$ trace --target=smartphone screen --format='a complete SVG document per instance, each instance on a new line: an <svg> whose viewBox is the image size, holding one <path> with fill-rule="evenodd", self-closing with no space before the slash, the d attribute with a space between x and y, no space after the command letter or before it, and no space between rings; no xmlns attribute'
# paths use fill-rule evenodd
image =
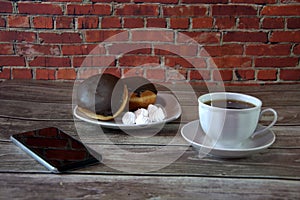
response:
<svg viewBox="0 0 300 200"><path fill-rule="evenodd" d="M60 130L54 127L51 127L42 129L23 133L12 135L11 138L12 142L14 143L31 156L43 165L52 172L57 173L63 172L83 167L89 165L94 164L99 162L100 155L92 156L96 153L91 154L91 150L84 146L84 144Z"/></svg>

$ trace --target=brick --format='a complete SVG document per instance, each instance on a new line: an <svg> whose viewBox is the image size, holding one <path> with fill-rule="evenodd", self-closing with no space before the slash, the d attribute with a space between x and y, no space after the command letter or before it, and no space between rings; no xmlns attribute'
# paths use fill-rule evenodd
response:
<svg viewBox="0 0 300 200"><path fill-rule="evenodd" d="M159 6L154 4L120 4L115 8L116 10L116 15L125 16L129 16L127 15L134 16L158 16L159 14Z"/></svg>
<svg viewBox="0 0 300 200"><path fill-rule="evenodd" d="M121 33L124 31L118 30L87 30L85 33L86 42L103 42L103 41L108 39L109 37L111 40L115 40L117 41L122 40L120 41L128 40L128 33ZM120 38L117 37L119 36Z"/></svg>
<svg viewBox="0 0 300 200"><path fill-rule="evenodd" d="M41 2L41 3L23 2L18 2L18 9L20 14L44 14L42 15L48 14L59 15L63 14L62 8L61 6L57 4L47 3Z"/></svg>
<svg viewBox="0 0 300 200"><path fill-rule="evenodd" d="M51 29L55 26L53 26L53 21L52 17L36 16L38 17L34 17L33 20L33 24L34 28L50 29Z"/></svg>
<svg viewBox="0 0 300 200"><path fill-rule="evenodd" d="M132 68L127 67L129 68L125 68L123 69L123 73L122 77L126 77L139 76L143 76L144 74L144 69L141 67L130 67Z"/></svg>
<svg viewBox="0 0 300 200"><path fill-rule="evenodd" d="M77 78L80 79L86 79L92 76L100 73L98 68L86 68L84 69L79 69L78 72Z"/></svg>
<svg viewBox="0 0 300 200"><path fill-rule="evenodd" d="M36 57L31 61L29 62L29 66L36 67L70 67L71 65L71 63L70 58L64 57Z"/></svg>
<svg viewBox="0 0 300 200"><path fill-rule="evenodd" d="M35 131L36 135L36 136L40 136L44 137L44 135L46 135L53 138L56 138L58 133L59 133L58 129L57 129L53 127L48 127L50 128L46 128Z"/></svg>
<svg viewBox="0 0 300 200"><path fill-rule="evenodd" d="M77 57L73 57L73 67L101 67L116 66L116 60L115 56L93 56L83 57L75 56Z"/></svg>
<svg viewBox="0 0 300 200"><path fill-rule="evenodd" d="M59 43L57 44L66 43L81 43L82 41L81 37L79 33L67 33L69 32L58 33L42 32L44 33L39 33L39 39L41 42L42 43Z"/></svg>
<svg viewBox="0 0 300 200"><path fill-rule="evenodd" d="M30 27L29 18L28 16L22 16L10 15L12 16L8 16L7 21L9 27L18 28L28 28Z"/></svg>
<svg viewBox="0 0 300 200"><path fill-rule="evenodd" d="M165 28L167 27L167 23L165 18L146 18L146 27L154 27L161 28Z"/></svg>
<svg viewBox="0 0 300 200"><path fill-rule="evenodd" d="M267 29L283 29L284 27L284 18L264 18L262 24L262 28Z"/></svg>
<svg viewBox="0 0 300 200"><path fill-rule="evenodd" d="M256 58L255 61L255 67L293 67L297 66L299 58L289 57L264 57L262 58Z"/></svg>
<svg viewBox="0 0 300 200"><path fill-rule="evenodd" d="M86 45L82 44L80 45L63 45L62 48L62 54L65 55L89 55L93 50L98 52L96 53L101 54L105 54L105 50L101 48L102 49L98 48L102 51L97 51L98 49L96 49L97 47L97 45L95 44L88 45L87 43Z"/></svg>
<svg viewBox="0 0 300 200"><path fill-rule="evenodd" d="M213 18L209 17L204 17L200 18L192 18L192 29L210 28L214 27L213 26Z"/></svg>
<svg viewBox="0 0 300 200"><path fill-rule="evenodd" d="M238 28L243 29L259 29L260 19L256 17L240 17L239 19Z"/></svg>
<svg viewBox="0 0 300 200"><path fill-rule="evenodd" d="M123 19L124 23L124 28L143 28L144 26L144 19L142 18L125 18Z"/></svg>
<svg viewBox="0 0 300 200"><path fill-rule="evenodd" d="M257 79L260 80L269 81L273 81L277 80L277 70L259 70L257 74Z"/></svg>
<svg viewBox="0 0 300 200"><path fill-rule="evenodd" d="M277 55L280 56L287 55L285 56L290 55L291 47L291 45L289 44L248 44L250 45L246 45L245 52L246 55L265 56L273 56Z"/></svg>
<svg viewBox="0 0 300 200"><path fill-rule="evenodd" d="M60 51L59 46L55 45L48 45L30 44L17 44L16 47L16 52L18 55L27 56L45 55L60 55Z"/></svg>
<svg viewBox="0 0 300 200"><path fill-rule="evenodd" d="M165 71L164 69L156 68L147 68L146 71L146 78L155 82L156 81L164 81L165 79Z"/></svg>
<svg viewBox="0 0 300 200"><path fill-rule="evenodd" d="M12 78L15 79L32 79L32 70L27 68L13 68L12 71Z"/></svg>
<svg viewBox="0 0 300 200"><path fill-rule="evenodd" d="M171 55L176 54L179 56L187 56L194 57L197 55L198 45L182 45L178 44L174 45L161 44L157 45L154 45L154 51L155 55Z"/></svg>
<svg viewBox="0 0 300 200"><path fill-rule="evenodd" d="M215 43L219 43L220 41L221 34L218 32L183 32L185 31L179 33L182 33L178 35L177 42L182 43L182 42L184 43L192 41L196 41L197 42L201 45L202 44Z"/></svg>
<svg viewBox="0 0 300 200"><path fill-rule="evenodd" d="M109 3L113 2L110 0L89 0L94 3L100 2L98 3ZM128 3L132 1L130 0L114 0L114 2L121 3Z"/></svg>
<svg viewBox="0 0 300 200"><path fill-rule="evenodd" d="M53 69L36 69L36 79L39 80L54 80L55 78L55 70Z"/></svg>
<svg viewBox="0 0 300 200"><path fill-rule="evenodd" d="M212 15L215 16L225 15L226 16L248 16L253 15L251 16L257 15L257 11L256 7L255 7L251 5L213 5L212 8Z"/></svg>
<svg viewBox="0 0 300 200"><path fill-rule="evenodd" d="M74 2L82 2L82 0L49 0L47 1L56 2L69 2L67 3Z"/></svg>
<svg viewBox="0 0 300 200"><path fill-rule="evenodd" d="M243 45L237 44L226 44L224 45L204 46L202 50L200 52L200 56L207 56L208 53L208 56L214 56L212 57L218 56L235 55L242 55L243 53Z"/></svg>
<svg viewBox="0 0 300 200"><path fill-rule="evenodd" d="M190 70L189 73L189 80L209 80L211 79L210 75L211 77L210 71L208 70Z"/></svg>
<svg viewBox="0 0 300 200"><path fill-rule="evenodd" d="M292 29L299 29L300 27L300 22L299 18L287 18L287 28Z"/></svg>
<svg viewBox="0 0 300 200"><path fill-rule="evenodd" d="M277 3L277 0L231 0L231 3L245 3L260 4L264 5L267 4L273 4Z"/></svg>
<svg viewBox="0 0 300 200"><path fill-rule="evenodd" d="M55 19L56 29L70 29L74 28L74 19L72 17L58 16Z"/></svg>
<svg viewBox="0 0 300 200"><path fill-rule="evenodd" d="M149 31L141 30L134 30L136 31L132 31L132 41L145 41L162 42L173 42L174 40L174 32L172 31L164 30L166 31L156 30Z"/></svg>
<svg viewBox="0 0 300 200"><path fill-rule="evenodd" d="M105 29L108 28L120 28L122 27L121 22L121 18L117 17L103 17L101 23L101 28Z"/></svg>
<svg viewBox="0 0 300 200"><path fill-rule="evenodd" d="M294 47L293 52L294 54L299 55L300 55L300 44L298 44Z"/></svg>
<svg viewBox="0 0 300 200"><path fill-rule="evenodd" d="M238 69L234 71L235 75L237 78L237 80L241 81L250 80L254 80L255 78L255 70L249 69L244 69L246 70L240 69Z"/></svg>
<svg viewBox="0 0 300 200"><path fill-rule="evenodd" d="M58 147L64 147L66 148L68 144L68 140L64 139L47 138L39 137L28 137L27 140L27 144L32 146L32 145L36 147L49 147L53 148Z"/></svg>
<svg viewBox="0 0 300 200"><path fill-rule="evenodd" d="M152 45L148 43L116 43L114 44L107 47L107 48L109 55L120 55L125 53L130 54L151 54L152 52Z"/></svg>
<svg viewBox="0 0 300 200"><path fill-rule="evenodd" d="M133 0L133 2L140 3L153 3L168 4L174 4L178 3L178 0Z"/></svg>
<svg viewBox="0 0 300 200"><path fill-rule="evenodd" d="M271 41L269 42L300 42L300 31L273 31L271 35L269 40Z"/></svg>
<svg viewBox="0 0 300 200"><path fill-rule="evenodd" d="M5 19L0 17L0 27L5 27L6 25L6 20Z"/></svg>
<svg viewBox="0 0 300 200"><path fill-rule="evenodd" d="M174 83L176 81L183 82L181 81L186 81L188 78L188 73L187 69L183 68L175 68L175 70L170 68L168 68L165 70L165 74L166 80L171 81Z"/></svg>
<svg viewBox="0 0 300 200"><path fill-rule="evenodd" d="M235 28L236 24L236 17L232 16L223 16L221 17L215 17L215 27L219 29L231 29Z"/></svg>
<svg viewBox="0 0 300 200"><path fill-rule="evenodd" d="M180 17L184 16L188 17L197 16L197 17L206 15L207 11L207 8L203 6L164 6L163 9L163 16L166 17Z"/></svg>
<svg viewBox="0 0 300 200"><path fill-rule="evenodd" d="M34 42L36 39L36 34L32 32L27 32L9 31L3 30L2 32L0 29L0 41L7 42L13 42L11 41L20 42Z"/></svg>
<svg viewBox="0 0 300 200"><path fill-rule="evenodd" d="M11 77L11 69L9 68L1 68L0 73L0 79L10 79Z"/></svg>
<svg viewBox="0 0 300 200"><path fill-rule="evenodd" d="M68 4L67 7L67 14L72 15L110 15L112 9L110 4Z"/></svg>
<svg viewBox="0 0 300 200"><path fill-rule="evenodd" d="M85 151L77 151L75 155L73 151L74 150L69 150L51 149L47 149L46 151L45 149L45 154L47 157L47 158L55 160L80 160L84 159L86 155Z"/></svg>
<svg viewBox="0 0 300 200"><path fill-rule="evenodd" d="M102 70L102 74L105 73L114 75L118 77L121 77L121 72L120 68L112 67L107 67L109 68L104 68L106 69Z"/></svg>
<svg viewBox="0 0 300 200"><path fill-rule="evenodd" d="M300 5L281 5L277 6L272 5L268 6L263 7L262 12L261 10L261 15L274 16L299 16L300 6Z"/></svg>
<svg viewBox="0 0 300 200"><path fill-rule="evenodd" d="M70 80L75 80L76 78L76 73L75 69L71 68L69 69L58 69L57 74L57 79Z"/></svg>
<svg viewBox="0 0 300 200"><path fill-rule="evenodd" d="M159 57L155 56L151 56L133 55L125 55L120 58L119 59L119 65L122 66L134 67L139 66L155 66L159 65L160 61Z"/></svg>
<svg viewBox="0 0 300 200"><path fill-rule="evenodd" d="M290 81L299 81L300 79L300 69L281 69L280 72L280 78L281 80Z"/></svg>
<svg viewBox="0 0 300 200"><path fill-rule="evenodd" d="M98 28L99 22L99 18L97 17L89 17L85 16L83 17L79 17L78 20L78 29L93 29Z"/></svg>
<svg viewBox="0 0 300 200"><path fill-rule="evenodd" d="M213 73L213 80L216 81L231 81L233 77L233 73L232 70L214 70Z"/></svg>
<svg viewBox="0 0 300 200"><path fill-rule="evenodd" d="M251 67L252 63L252 59L250 57L236 56L223 56L221 57L214 57L212 58L214 62L218 68L240 68Z"/></svg>
<svg viewBox="0 0 300 200"><path fill-rule="evenodd" d="M0 59L0 64L1 68L3 66L25 66L25 61L23 57L17 56L11 55L13 56L1 56Z"/></svg>
<svg viewBox="0 0 300 200"><path fill-rule="evenodd" d="M223 39L224 42L267 42L268 40L267 36L268 36L266 32L228 32L224 34Z"/></svg>
<svg viewBox="0 0 300 200"><path fill-rule="evenodd" d="M12 13L13 11L12 2L6 1L1 1L0 4L0 13Z"/></svg>
<svg viewBox="0 0 300 200"><path fill-rule="evenodd" d="M187 29L189 26L189 18L171 18L170 21L170 28L177 29Z"/></svg>
<svg viewBox="0 0 300 200"><path fill-rule="evenodd" d="M14 44L9 43L11 44L1 44L0 42L0 55L10 55L14 54L13 45Z"/></svg>
<svg viewBox="0 0 300 200"><path fill-rule="evenodd" d="M202 3L214 4L217 3L228 3L228 0L183 0L180 2L189 4Z"/></svg>
<svg viewBox="0 0 300 200"><path fill-rule="evenodd" d="M198 58L194 57L192 58L187 58L176 56L165 56L165 65L170 67L179 68L207 68L207 66L206 62L204 58Z"/></svg>

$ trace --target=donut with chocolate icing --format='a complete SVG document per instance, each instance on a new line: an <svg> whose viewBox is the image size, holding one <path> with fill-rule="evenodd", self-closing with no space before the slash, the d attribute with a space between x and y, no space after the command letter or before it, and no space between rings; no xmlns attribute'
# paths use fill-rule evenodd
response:
<svg viewBox="0 0 300 200"><path fill-rule="evenodd" d="M125 108L128 100L128 91L126 86L121 79L111 74L99 74L88 78L81 83L79 85L77 89L77 99L78 109L90 118L102 120L111 120L118 116Z"/></svg>
<svg viewBox="0 0 300 200"><path fill-rule="evenodd" d="M140 108L147 108L149 104L155 104L157 95L157 90L154 84L147 79L142 77L137 76L135 77L131 77L123 78L123 83L127 86L129 94L129 110L132 111L136 110Z"/></svg>

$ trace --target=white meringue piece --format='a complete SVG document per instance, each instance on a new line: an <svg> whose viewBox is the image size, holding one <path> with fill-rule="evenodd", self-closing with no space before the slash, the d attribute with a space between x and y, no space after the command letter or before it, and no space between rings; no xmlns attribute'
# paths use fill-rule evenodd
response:
<svg viewBox="0 0 300 200"><path fill-rule="evenodd" d="M136 118L141 115L147 117L149 115L148 110L144 109L145 108L141 108L137 110L133 113L136 115Z"/></svg>
<svg viewBox="0 0 300 200"><path fill-rule="evenodd" d="M149 116L153 114L152 113L156 111L158 108L158 107L152 104L149 104L147 109L149 114Z"/></svg>
<svg viewBox="0 0 300 200"><path fill-rule="evenodd" d="M149 124L150 122L150 120L148 116L144 116L141 114L137 116L135 122L137 125L145 124Z"/></svg>
<svg viewBox="0 0 300 200"><path fill-rule="evenodd" d="M135 124L136 119L136 115L132 112L127 112L123 115L122 120L123 124L125 124L130 125Z"/></svg>
<svg viewBox="0 0 300 200"><path fill-rule="evenodd" d="M165 115L165 114L162 109L163 108L158 107L155 111L151 112L151 114L149 114L149 119L153 122L159 122L164 120L166 116Z"/></svg>

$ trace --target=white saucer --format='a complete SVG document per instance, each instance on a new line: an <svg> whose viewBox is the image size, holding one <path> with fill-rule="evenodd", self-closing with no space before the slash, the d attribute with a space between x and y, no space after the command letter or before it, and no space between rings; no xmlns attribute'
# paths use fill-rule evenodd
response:
<svg viewBox="0 0 300 200"><path fill-rule="evenodd" d="M155 105L156 104L160 105L164 109L166 116L166 117L163 121L159 122L152 123L140 125L127 125L122 123L121 119L122 115L121 115L114 120L112 121L102 121L94 119L87 117L84 113L80 112L77 105L75 107L73 111L74 116L81 120L82 120L89 123L100 125L107 128L117 129L128 130L136 130L149 128L158 127L162 127L164 124L179 118L182 112L181 107L175 96L171 94L160 92L158 92Z"/></svg>
<svg viewBox="0 0 300 200"><path fill-rule="evenodd" d="M264 134L256 136L252 139L248 139L241 145L235 148L229 148L219 147L212 142L205 134L202 129L200 125L199 120L195 120L183 126L181 130L181 134L185 140L202 153L206 155L209 154L217 157L226 158L237 158L246 157L255 153L257 153L267 148L274 143L275 139L275 135L273 131L269 129ZM261 128L260 124L257 128Z"/></svg>

